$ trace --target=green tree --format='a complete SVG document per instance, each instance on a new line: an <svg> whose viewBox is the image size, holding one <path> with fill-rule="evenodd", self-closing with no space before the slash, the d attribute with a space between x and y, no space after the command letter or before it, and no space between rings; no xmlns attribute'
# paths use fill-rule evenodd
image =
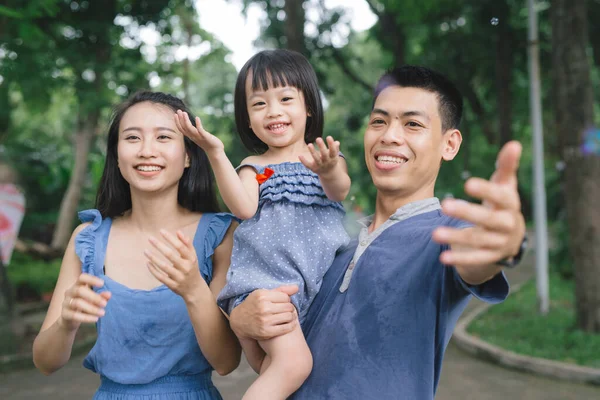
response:
<svg viewBox="0 0 600 400"><path fill-rule="evenodd" d="M52 241L52 248L63 249L68 241L88 170L89 152L100 125L101 112L111 105L116 97L127 93L127 88L145 86L147 70L144 66L140 50L141 42L139 35L140 27L160 20L171 13L171 8L181 3L176 1L163 1L147 2L110 0L101 2L63 0L55 2L55 13L51 15L30 15L26 25L28 29L22 29L23 20L9 24L3 33L6 44L6 51L16 55L12 61L2 63L2 75L10 76L22 93L26 102L47 104L51 94L58 87L71 86L76 102L72 112L74 123L73 134L74 162L68 186L62 201ZM160 25L156 23L155 28L160 30ZM189 3L188 9L194 10Z"/></svg>
<svg viewBox="0 0 600 400"><path fill-rule="evenodd" d="M563 158L566 165L564 176L565 193L569 232L568 238L570 251L574 264L577 325L584 331L600 333L600 241L600 210L595 202L600 194L600 154L586 151L586 140L590 140L587 136L594 125L594 106L590 60L588 56L588 29L587 0L555 0L552 4L552 55L554 99L555 131L558 135Z"/></svg>

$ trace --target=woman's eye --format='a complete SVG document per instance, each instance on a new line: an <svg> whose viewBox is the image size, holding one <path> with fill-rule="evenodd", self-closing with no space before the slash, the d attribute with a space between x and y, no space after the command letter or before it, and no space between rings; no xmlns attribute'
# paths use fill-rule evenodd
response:
<svg viewBox="0 0 600 400"><path fill-rule="evenodd" d="M167 140L171 138L170 136L166 135L162 135L158 136L158 139L161 140Z"/></svg>
<svg viewBox="0 0 600 400"><path fill-rule="evenodd" d="M130 141L133 140L140 139L137 136L133 135L128 135L130 136L126 136L125 139L126 140Z"/></svg>

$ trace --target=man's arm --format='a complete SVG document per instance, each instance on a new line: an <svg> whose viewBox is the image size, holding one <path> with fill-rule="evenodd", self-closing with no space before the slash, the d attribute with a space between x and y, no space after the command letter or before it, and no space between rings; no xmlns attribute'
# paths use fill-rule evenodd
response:
<svg viewBox="0 0 600 400"><path fill-rule="evenodd" d="M265 340L291 332L295 327L298 322L297 315L294 305L291 303L290 296L298 291L298 286L283 286L279 288L271 290L260 289L253 292L239 305L233 309L230 315L230 326L240 340L246 339Z"/></svg>
<svg viewBox="0 0 600 400"><path fill-rule="evenodd" d="M504 145L497 158L496 169L490 180L471 178L465 184L465 192L471 196L483 200L482 204L475 204L461 200L447 199L442 202L442 208L445 214L472 223L474 227L462 229L443 227L437 228L433 233L433 239L439 243L449 245L451 249L441 253L440 260L447 265L453 265L462 279L468 284L477 285L488 281L500 272L503 266L496 264L501 260L516 256L519 252L525 233L525 221L521 211L520 198L517 189L517 172L522 149L519 142L513 141Z"/></svg>

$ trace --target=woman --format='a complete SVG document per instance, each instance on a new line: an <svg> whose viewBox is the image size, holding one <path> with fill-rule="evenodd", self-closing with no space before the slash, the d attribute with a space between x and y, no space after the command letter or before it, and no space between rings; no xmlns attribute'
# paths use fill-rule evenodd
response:
<svg viewBox="0 0 600 400"><path fill-rule="evenodd" d="M81 323L97 323L98 340L84 362L84 366L101 375L101 385L94 399L200 399L204 400L221 398L211 381L211 369L224 376L236 368L240 359L240 346L214 299L224 285L232 248L232 216L219 214L209 164L205 154L178 131L173 117L176 110L186 108L181 100L163 93L142 92L134 95L116 110L109 129L107 155L96 201L97 209L80 213L83 224L76 228L66 250L56 288L46 317L33 346L34 363L45 375L60 369L69 359L75 335Z"/></svg>

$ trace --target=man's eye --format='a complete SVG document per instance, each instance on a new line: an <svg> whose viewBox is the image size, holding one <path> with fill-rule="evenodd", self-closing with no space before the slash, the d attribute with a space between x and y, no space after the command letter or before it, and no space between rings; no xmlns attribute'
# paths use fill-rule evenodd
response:
<svg viewBox="0 0 600 400"><path fill-rule="evenodd" d="M374 119L376 120L372 120L371 124L374 125L380 125L385 123L386 122L381 119Z"/></svg>
<svg viewBox="0 0 600 400"><path fill-rule="evenodd" d="M413 121L411 121L407 123L407 126L414 127L421 127L421 125L420 124Z"/></svg>

